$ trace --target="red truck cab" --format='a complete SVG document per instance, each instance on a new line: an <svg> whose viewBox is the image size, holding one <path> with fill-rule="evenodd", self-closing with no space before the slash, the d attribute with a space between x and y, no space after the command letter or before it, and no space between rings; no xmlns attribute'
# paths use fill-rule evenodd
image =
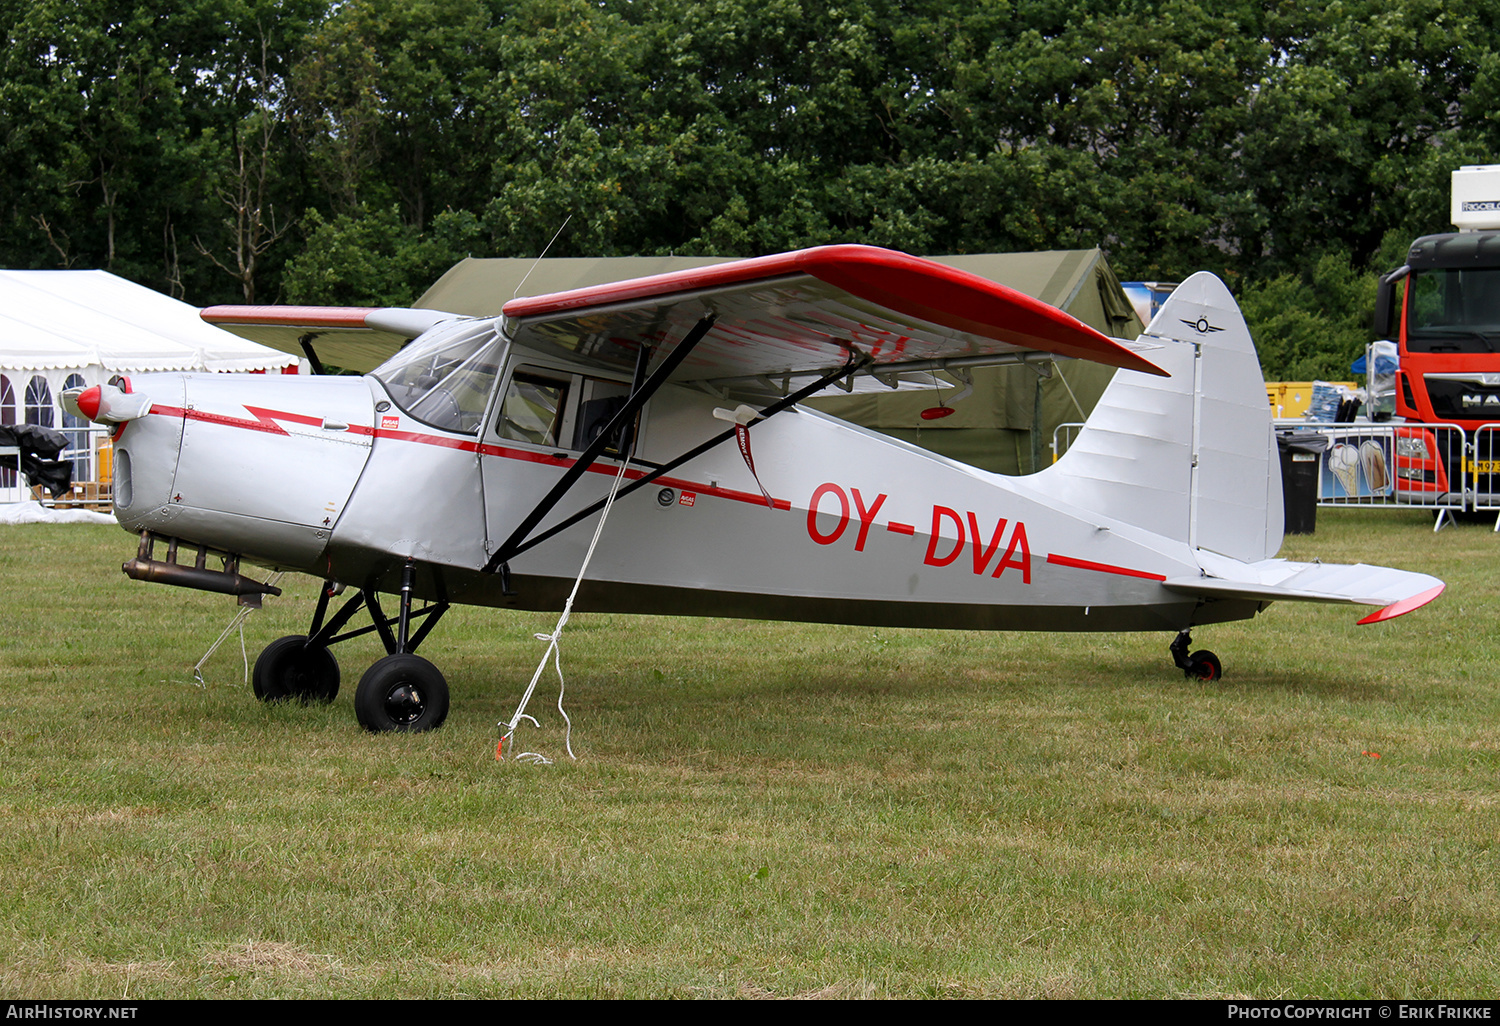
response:
<svg viewBox="0 0 1500 1026"><path fill-rule="evenodd" d="M1374 320L1375 334L1398 342L1399 362L1395 392L1395 413L1411 424L1453 425L1463 430L1463 436L1449 428L1403 429L1397 440L1397 487L1456 494L1462 481L1472 493L1487 499L1500 494L1500 446L1493 442L1500 423L1500 165L1463 167L1453 173L1451 220L1459 232L1420 237L1411 245L1404 265L1379 279ZM1401 473L1404 454L1408 472Z"/></svg>

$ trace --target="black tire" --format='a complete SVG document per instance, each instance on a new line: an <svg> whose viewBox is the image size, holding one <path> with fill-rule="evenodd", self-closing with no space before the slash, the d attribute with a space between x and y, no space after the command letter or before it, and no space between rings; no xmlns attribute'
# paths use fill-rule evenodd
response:
<svg viewBox="0 0 1500 1026"><path fill-rule="evenodd" d="M1189 666L1184 672L1189 679L1194 679L1205 682L1212 682L1222 679L1222 666L1217 656L1209 650L1199 650L1189 655Z"/></svg>
<svg viewBox="0 0 1500 1026"><path fill-rule="evenodd" d="M416 732L434 729L443 724L449 709L449 690L445 678L433 664L413 654L395 654L380 659L367 670L358 684L354 703L358 721L365 729L376 733L389 731Z"/></svg>
<svg viewBox="0 0 1500 1026"><path fill-rule="evenodd" d="M289 700L324 703L332 702L339 690L340 672L336 659L325 646L308 646L306 636L285 636L269 644L257 658L252 677L252 687L257 698L266 702L277 702Z"/></svg>

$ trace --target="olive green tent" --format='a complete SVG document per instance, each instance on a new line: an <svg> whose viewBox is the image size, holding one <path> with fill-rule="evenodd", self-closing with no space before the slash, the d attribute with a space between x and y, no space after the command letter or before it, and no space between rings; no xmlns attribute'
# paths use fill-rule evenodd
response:
<svg viewBox="0 0 1500 1026"><path fill-rule="evenodd" d="M836 395L812 400L809 405L984 469L1011 474L1030 472L1049 462L1052 433L1059 423L1084 420L1111 377L1114 369L1078 361L1058 360L1049 378L1024 365L973 370L974 393L955 405L953 415L924 422L920 411L938 405L960 387L941 375L932 390ZM479 316L498 313L503 304L517 295L539 295L722 262L731 258L699 257L626 257L622 258L466 259L453 267L417 301L417 306ZM935 257L931 258L995 281L1062 309L1109 336L1136 338L1143 328L1101 251L1092 250Z"/></svg>

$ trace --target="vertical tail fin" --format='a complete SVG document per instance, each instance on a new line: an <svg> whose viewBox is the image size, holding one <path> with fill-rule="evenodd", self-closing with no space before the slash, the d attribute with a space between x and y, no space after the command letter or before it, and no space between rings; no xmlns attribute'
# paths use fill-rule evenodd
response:
<svg viewBox="0 0 1500 1026"><path fill-rule="evenodd" d="M1123 370L1117 373L1067 455L1045 473L1048 489L1069 503L1189 544L1249 562L1273 557L1283 541L1283 513L1279 461L1262 374L1249 331L1227 287L1210 273L1197 273L1177 288L1139 341L1158 347L1146 355L1172 374L1166 379Z"/></svg>

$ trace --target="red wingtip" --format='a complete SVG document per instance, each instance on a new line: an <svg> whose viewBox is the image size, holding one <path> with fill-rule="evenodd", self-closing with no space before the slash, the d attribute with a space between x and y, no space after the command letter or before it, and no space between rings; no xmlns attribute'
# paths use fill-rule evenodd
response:
<svg viewBox="0 0 1500 1026"><path fill-rule="evenodd" d="M1428 604L1441 594L1445 588L1445 584L1441 584L1420 593L1398 601L1380 609L1358 621L1360 625L1380 622L1400 616Z"/></svg>

